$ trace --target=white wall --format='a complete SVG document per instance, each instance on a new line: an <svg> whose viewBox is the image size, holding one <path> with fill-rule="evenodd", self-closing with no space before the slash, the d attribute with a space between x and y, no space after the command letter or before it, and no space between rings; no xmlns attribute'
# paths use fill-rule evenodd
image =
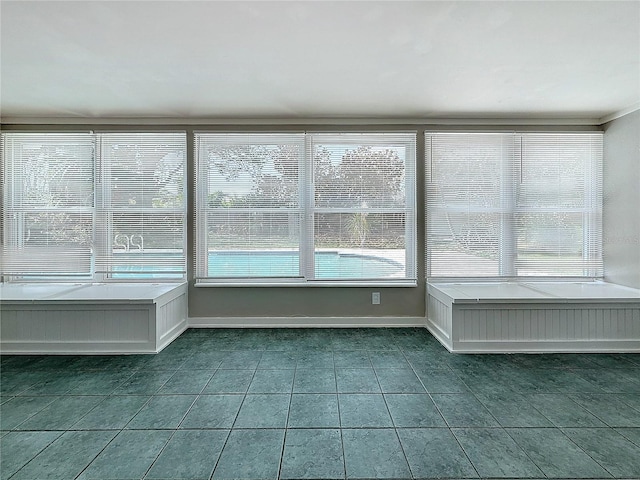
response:
<svg viewBox="0 0 640 480"><path fill-rule="evenodd" d="M604 254L605 280L640 289L640 110L638 110L605 124L604 149Z"/></svg>

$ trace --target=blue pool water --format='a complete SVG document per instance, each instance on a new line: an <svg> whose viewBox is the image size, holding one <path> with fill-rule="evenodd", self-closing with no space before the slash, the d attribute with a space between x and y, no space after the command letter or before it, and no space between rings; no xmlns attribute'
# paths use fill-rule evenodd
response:
<svg viewBox="0 0 640 480"><path fill-rule="evenodd" d="M209 277L233 278L252 277L299 277L299 259L298 252L288 251L264 251L260 252L232 251L209 253L208 266ZM356 254L341 254L337 252L315 252L315 272L318 279L365 278L381 278L394 276L403 272L403 266L394 261L378 257ZM130 265L123 265L114 276L118 278L164 278L173 276L165 273L155 273L159 268ZM182 275L176 275L178 279Z"/></svg>

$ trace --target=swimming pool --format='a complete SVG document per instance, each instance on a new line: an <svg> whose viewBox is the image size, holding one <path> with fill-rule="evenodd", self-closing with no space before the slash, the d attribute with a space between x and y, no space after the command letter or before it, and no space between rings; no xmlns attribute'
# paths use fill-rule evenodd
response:
<svg viewBox="0 0 640 480"><path fill-rule="evenodd" d="M277 277L284 278L299 277L299 254L295 251L215 251L208 254L208 277L213 278ZM315 253L315 279L339 279L348 278L365 279L395 277L404 274L404 266L399 262L383 257L348 252L324 251ZM130 278L182 278L180 274L166 274L167 267L162 267L162 273L159 272L160 268L152 265L137 265L128 263L116 267L113 277L121 279ZM128 253L127 261L136 254ZM178 267L169 269L179 271ZM174 254L167 253L163 256Z"/></svg>

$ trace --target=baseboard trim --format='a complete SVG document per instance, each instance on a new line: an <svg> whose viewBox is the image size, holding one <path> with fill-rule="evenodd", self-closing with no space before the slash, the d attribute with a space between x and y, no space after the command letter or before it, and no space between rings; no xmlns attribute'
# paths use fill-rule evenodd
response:
<svg viewBox="0 0 640 480"><path fill-rule="evenodd" d="M370 327L425 327L425 317L419 317L195 317L188 319L188 328L347 328Z"/></svg>

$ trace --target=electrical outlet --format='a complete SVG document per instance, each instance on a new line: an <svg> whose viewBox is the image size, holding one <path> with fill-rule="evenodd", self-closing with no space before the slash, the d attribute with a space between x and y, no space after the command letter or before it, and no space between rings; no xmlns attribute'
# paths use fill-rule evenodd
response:
<svg viewBox="0 0 640 480"><path fill-rule="evenodd" d="M372 304L377 305L378 305L381 303L381 299L380 292L372 292Z"/></svg>

